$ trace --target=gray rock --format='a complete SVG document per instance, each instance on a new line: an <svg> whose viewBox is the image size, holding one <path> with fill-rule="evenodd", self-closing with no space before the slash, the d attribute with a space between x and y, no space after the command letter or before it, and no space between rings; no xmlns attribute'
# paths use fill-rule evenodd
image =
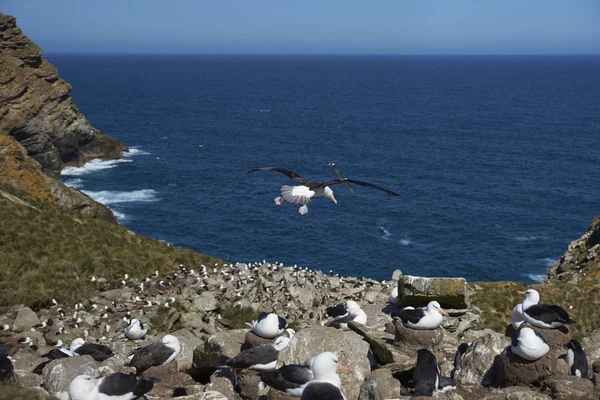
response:
<svg viewBox="0 0 600 400"><path fill-rule="evenodd" d="M171 335L177 337L180 343L181 349L179 354L177 357L177 363L180 371L187 372L192 368L194 351L196 347L201 345L202 341L196 336L187 329L181 329L171 333Z"/></svg>
<svg viewBox="0 0 600 400"><path fill-rule="evenodd" d="M299 330L287 347L280 352L277 365L280 366L289 364L306 362L321 352L329 351L337 354L342 365L351 368L351 374L341 374L342 390L349 400L357 400L361 384L371 371L368 357L369 345L363 341L361 336L351 331L346 332L332 328L324 327L312 327Z"/></svg>
<svg viewBox="0 0 600 400"><path fill-rule="evenodd" d="M205 388L205 392L213 391L221 394L230 400L241 400L241 398L235 391L232 383L230 379L221 375L217 373L212 375L211 375L209 384L207 384Z"/></svg>
<svg viewBox="0 0 600 400"><path fill-rule="evenodd" d="M531 389L524 387L510 387L506 388L500 389L495 389L481 399L483 400L551 400L551 397L547 395Z"/></svg>
<svg viewBox="0 0 600 400"><path fill-rule="evenodd" d="M43 375L44 388L51 394L56 394L67 391L71 382L76 376L85 374L93 376L99 375L99 364L88 355L84 355L54 360L44 368Z"/></svg>
<svg viewBox="0 0 600 400"><path fill-rule="evenodd" d="M439 302L442 307L460 309L465 309L469 307L467 284L465 278L429 278L406 275L402 275L398 280L399 306L424 306L431 301L435 300Z"/></svg>
<svg viewBox="0 0 600 400"><path fill-rule="evenodd" d="M591 380L572 376L553 376L545 379L542 384L542 391L545 393L549 393L554 400L581 400L594 398L594 385Z"/></svg>
<svg viewBox="0 0 600 400"><path fill-rule="evenodd" d="M212 391L207 391L183 397L179 397L178 400L228 400L228 397L217 391L214 391L210 390Z"/></svg>
<svg viewBox="0 0 600 400"><path fill-rule="evenodd" d="M364 381L360 389L358 400L381 400L400 397L400 382L393 378L391 370L379 369L372 372Z"/></svg>
<svg viewBox="0 0 600 400"><path fill-rule="evenodd" d="M12 328L14 332L22 332L28 330L34 326L40 323L39 319L36 313L27 307L21 307L18 311L14 321Z"/></svg>
<svg viewBox="0 0 600 400"><path fill-rule="evenodd" d="M212 293L213 292L205 291L201 293L201 295L195 298L192 305L190 311L204 313L209 311L213 311L217 309L217 301Z"/></svg>
<svg viewBox="0 0 600 400"><path fill-rule="evenodd" d="M539 386L544 379L558 374L557 369L557 355L555 351L551 349L550 352L540 359L535 361L527 361L514 354L507 348L494 360L494 369L496 382L495 386L499 387L516 386Z"/></svg>
<svg viewBox="0 0 600 400"><path fill-rule="evenodd" d="M160 380L159 384L154 386L149 395L152 396L164 398L171 398L175 389L178 388L185 388L189 386L193 386L195 383L189 375L178 371L177 360L166 365L152 367L143 372L141 376L148 378L156 378Z"/></svg>
<svg viewBox="0 0 600 400"><path fill-rule="evenodd" d="M386 332L377 330L355 322L351 322L347 325L351 330L362 336L369 345L372 352L376 357L378 362L384 366L384 368L389 369L393 372L400 372L405 371L414 367L416 359L412 354L407 354L401 351L401 349L393 344L394 336Z"/></svg>
<svg viewBox="0 0 600 400"><path fill-rule="evenodd" d="M490 370L496 356L500 354L510 343L509 339L499 333L491 331L480 338L472 342L455 372L455 378L458 383L464 385L482 385L487 386L494 383L494 377L490 376L491 372Z"/></svg>
<svg viewBox="0 0 600 400"><path fill-rule="evenodd" d="M191 374L198 379L203 379L209 376L216 370L226 361L234 357L239 353L244 341L247 330L243 329L236 329L218 333L208 338L204 344L196 347L193 353L193 362Z"/></svg>
<svg viewBox="0 0 600 400"><path fill-rule="evenodd" d="M416 355L417 351L422 348L427 348L433 351L437 349L443 341L444 335L444 330L440 325L438 328L431 330L420 330L408 328L399 320L394 320L395 332L394 345L398 347L407 354Z"/></svg>

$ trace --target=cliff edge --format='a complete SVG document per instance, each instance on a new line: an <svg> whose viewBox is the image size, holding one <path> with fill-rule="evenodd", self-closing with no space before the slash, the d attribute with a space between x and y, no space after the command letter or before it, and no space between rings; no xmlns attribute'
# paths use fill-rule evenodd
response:
<svg viewBox="0 0 600 400"><path fill-rule="evenodd" d="M117 140L103 135L88 122L75 105L70 95L71 86L59 77L57 69L42 57L41 49L27 38L16 24L15 18L0 13L0 134L12 136L26 148L28 155L38 161L44 173L56 178L65 164L81 164L94 158L114 159L121 158L123 152L128 149Z"/></svg>

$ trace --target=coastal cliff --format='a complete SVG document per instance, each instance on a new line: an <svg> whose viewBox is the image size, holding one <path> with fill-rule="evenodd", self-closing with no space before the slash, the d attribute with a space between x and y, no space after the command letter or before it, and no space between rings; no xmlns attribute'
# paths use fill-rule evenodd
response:
<svg viewBox="0 0 600 400"><path fill-rule="evenodd" d="M61 169L67 165L80 165L95 158L108 159L119 159L128 148L117 140L104 135L94 128L80 112L70 96L71 86L59 77L57 69L43 58L40 48L27 38L16 24L15 18L0 13L0 181L15 187L37 197L94 217L116 222L116 218L109 209L80 192L64 185L58 179Z"/></svg>

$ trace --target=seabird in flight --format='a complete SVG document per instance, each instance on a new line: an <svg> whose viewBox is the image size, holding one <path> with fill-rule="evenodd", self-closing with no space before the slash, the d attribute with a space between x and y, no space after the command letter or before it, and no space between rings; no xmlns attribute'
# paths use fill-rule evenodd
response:
<svg viewBox="0 0 600 400"><path fill-rule="evenodd" d="M346 178L342 178L326 182L312 181L304 178L295 172L281 168L273 167L261 167L252 169L248 173L271 170L278 172L287 176L295 182L299 184L298 186L291 186L285 185L281 187L281 196L274 199L277 205L281 205L286 201L296 204L303 205L299 208L299 212L302 216L308 212L307 206L313 197L326 197L337 204L337 200L334 196L333 192L329 186L340 184L348 185L352 183L362 186L366 186L373 187L395 196L400 195L390 190L371 183Z"/></svg>

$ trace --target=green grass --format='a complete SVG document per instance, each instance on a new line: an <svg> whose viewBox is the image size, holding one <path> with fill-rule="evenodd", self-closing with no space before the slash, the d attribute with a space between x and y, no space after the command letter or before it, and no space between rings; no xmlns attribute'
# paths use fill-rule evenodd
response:
<svg viewBox="0 0 600 400"><path fill-rule="evenodd" d="M588 280L577 285L558 283L533 285L528 287L535 289L540 292L540 303L558 305L566 309L570 315L577 323L568 327L574 338L581 338L586 336L596 329L600 328L600 315L597 311L600 300L600 286L598 280ZM483 328L488 328L504 333L506 326L511 322L512 308L523 300L522 296L516 294L516 290L523 290L527 287L524 283L510 282L478 282L469 284L474 291L471 296L471 306L474 312L479 314L481 318L479 326Z"/></svg>
<svg viewBox="0 0 600 400"><path fill-rule="evenodd" d="M252 321L257 319L261 312L250 307L245 307L237 308L232 306L224 309L221 314L223 318L221 321L222 324L226 326L230 329L234 329L247 328L246 322L250 323Z"/></svg>
<svg viewBox="0 0 600 400"><path fill-rule="evenodd" d="M97 286L88 279L92 276L107 278L107 287L115 287L125 272L132 277L142 278L158 269L162 273L176 271L180 263L195 269L201 264L211 265L222 260L197 253L191 250L168 245L150 238L132 233L124 227L82 215L37 199L5 185L0 185L0 190L13 194L36 208L12 202L0 195L0 306L24 304L35 309L48 305L53 298L62 303L79 301L89 297Z"/></svg>

